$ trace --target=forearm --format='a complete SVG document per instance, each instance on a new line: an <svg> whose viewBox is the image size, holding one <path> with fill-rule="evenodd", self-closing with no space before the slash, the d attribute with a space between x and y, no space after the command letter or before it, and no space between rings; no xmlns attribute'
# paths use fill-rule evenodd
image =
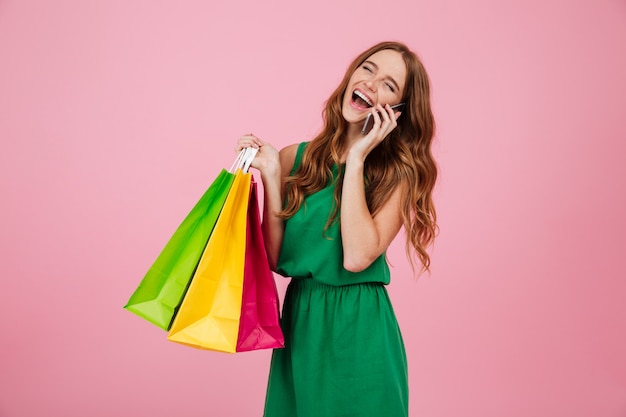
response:
<svg viewBox="0 0 626 417"><path fill-rule="evenodd" d="M284 231L284 226L283 219L277 215L282 209L282 182L285 175L284 158L271 144L262 141L254 135L250 134L239 138L236 151L249 147L253 147L259 149L250 166L260 171L264 192L264 205L262 226L261 226L267 255L272 270L275 270L280 252L281 248Z"/></svg>
<svg viewBox="0 0 626 417"><path fill-rule="evenodd" d="M360 160L351 160L346 162L343 184L341 202L341 230L344 268L356 272L364 269L372 263L384 250L376 224L367 206L363 176L363 167L364 163Z"/></svg>
<svg viewBox="0 0 626 417"><path fill-rule="evenodd" d="M282 210L282 202L281 183L282 181L280 167L275 168L271 167L262 171L262 180L264 188L264 204L262 228L266 251L271 269L275 271L282 244L284 229L284 220L276 215Z"/></svg>

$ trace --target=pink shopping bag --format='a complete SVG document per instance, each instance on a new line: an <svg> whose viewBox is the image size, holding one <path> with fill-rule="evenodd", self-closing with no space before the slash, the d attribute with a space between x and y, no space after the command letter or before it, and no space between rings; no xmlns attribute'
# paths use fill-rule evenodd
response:
<svg viewBox="0 0 626 417"><path fill-rule="evenodd" d="M256 182L252 181L250 189L250 194L247 217L246 236L246 246L241 316L236 351L239 352L271 348L284 348L284 336L280 326L279 301L276 285L269 264L264 245L264 241L261 229L261 224Z"/></svg>

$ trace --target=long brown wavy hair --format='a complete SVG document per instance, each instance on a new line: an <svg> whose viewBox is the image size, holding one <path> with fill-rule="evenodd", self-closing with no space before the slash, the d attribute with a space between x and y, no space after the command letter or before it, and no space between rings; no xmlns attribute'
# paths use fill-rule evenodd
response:
<svg viewBox="0 0 626 417"><path fill-rule="evenodd" d="M432 194L437 176L437 169L431 150L435 127L430 101L430 83L425 68L417 56L404 44L397 42L382 42L368 49L355 58L348 68L342 81L327 101L322 114L324 122L324 128L308 145L303 155L301 164L294 174L285 180L285 205L280 217L288 218L295 214L303 203L305 197L327 187L331 181L335 181L334 208L326 227L337 220L340 207L343 170L340 160L345 144L343 139L348 125L342 115L342 103L351 75L369 57L380 50L394 50L402 55L408 71L402 100L406 105L395 129L367 156L364 167L367 204L371 214L375 215L399 184L404 184L401 207L403 224L406 232L406 250L409 260L413 266L412 247L422 264L421 271L429 271L430 257L426 250L437 234L436 214ZM333 178L332 167L336 164L340 166L339 178Z"/></svg>

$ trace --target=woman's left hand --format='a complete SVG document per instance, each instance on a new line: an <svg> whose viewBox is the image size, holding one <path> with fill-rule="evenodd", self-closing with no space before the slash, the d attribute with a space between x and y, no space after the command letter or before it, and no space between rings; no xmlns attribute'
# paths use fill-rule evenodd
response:
<svg viewBox="0 0 626 417"><path fill-rule="evenodd" d="M351 148L347 158L358 158L364 161L368 154L386 138L397 126L397 119L401 113L393 110L388 103L384 106L379 103L372 108L372 115L374 120L372 129L361 139L356 142Z"/></svg>

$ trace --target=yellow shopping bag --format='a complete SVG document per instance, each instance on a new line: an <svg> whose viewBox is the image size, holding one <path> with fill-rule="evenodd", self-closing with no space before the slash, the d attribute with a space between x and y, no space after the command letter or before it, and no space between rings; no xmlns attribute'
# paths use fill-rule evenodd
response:
<svg viewBox="0 0 626 417"><path fill-rule="evenodd" d="M201 258L188 290L169 332L168 340L198 348L234 353L236 349L241 312L246 241L246 224L252 174L243 172L238 168L232 185L214 229Z"/></svg>

